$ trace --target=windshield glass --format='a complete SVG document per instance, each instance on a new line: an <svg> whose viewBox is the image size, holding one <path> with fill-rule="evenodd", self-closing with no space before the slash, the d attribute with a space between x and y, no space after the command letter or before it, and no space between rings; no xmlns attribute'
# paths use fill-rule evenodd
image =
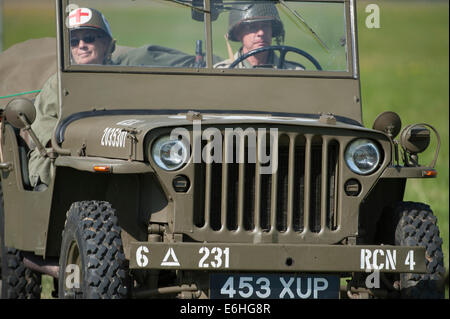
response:
<svg viewBox="0 0 450 319"><path fill-rule="evenodd" d="M349 71L345 9L343 2L266 1L256 0L249 1L211 0L210 4L211 10L207 10L203 0L70 0L66 10L65 24L68 31L70 65L104 65L119 71L121 66L148 68L149 72L154 68L173 68L246 69L257 68L275 72L279 70L289 70L294 72L317 71Z"/></svg>

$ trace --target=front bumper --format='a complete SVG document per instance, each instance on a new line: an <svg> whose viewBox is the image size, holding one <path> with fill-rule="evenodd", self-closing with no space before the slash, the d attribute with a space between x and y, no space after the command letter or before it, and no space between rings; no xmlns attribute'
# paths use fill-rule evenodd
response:
<svg viewBox="0 0 450 319"><path fill-rule="evenodd" d="M241 271L264 272L325 272L329 273L338 272L370 272L377 271L395 273L426 273L425 252L425 247L414 247L382 245L304 245L282 244L194 243L167 243L133 242L130 246L130 269L162 269L212 271Z"/></svg>

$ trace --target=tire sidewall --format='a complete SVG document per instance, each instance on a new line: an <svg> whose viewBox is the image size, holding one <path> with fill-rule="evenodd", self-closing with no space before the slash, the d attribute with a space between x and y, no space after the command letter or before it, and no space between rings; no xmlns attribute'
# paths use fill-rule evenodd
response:
<svg viewBox="0 0 450 319"><path fill-rule="evenodd" d="M68 260L67 261L70 246L74 241L78 247L80 253L81 261L81 269L75 269L80 272L78 277L80 281L79 284L83 295L87 297L84 285L85 279L84 277L86 266L85 254L82 252L85 251L85 243L82 239L81 232L79 225L79 220L75 220L74 215L79 215L74 213L70 214L70 212L68 218L63 234L61 249L60 262L59 277L59 298L65 298L64 294L64 290L66 283L67 279L67 275L71 274L70 269L66 268L70 265L67 264Z"/></svg>
<svg viewBox="0 0 450 319"><path fill-rule="evenodd" d="M127 266L123 252L123 246L121 238L121 230L115 215L115 211L108 202L97 201L87 201L73 203L67 214L66 223L62 236L59 277L59 298L101 299L106 298L125 298L128 293L126 281L126 272ZM80 267L68 268L68 259L71 245L75 242L78 249ZM78 287L66 287L69 289L78 288L66 297L64 293L67 277L75 271L79 272L70 278L79 278L80 282ZM108 253L104 254L106 249Z"/></svg>
<svg viewBox="0 0 450 319"><path fill-rule="evenodd" d="M401 297L408 299L439 299L444 297L444 290L440 283L442 280L440 272L440 266L444 268L443 261L443 257L440 256L439 251L442 253L442 246L439 244L440 237L438 225L431 209L428 205L422 203L408 202L402 202L397 205L396 214L395 245L402 246L408 246L412 245L426 248L426 258L427 274L418 274L404 273L400 274ZM421 236L406 230L412 228L414 224L418 225L413 228L417 230L426 223L434 227L425 232L431 231L431 236L439 242L432 242L424 241ZM431 245L435 245L434 250L438 250L437 254L427 255ZM434 270L431 266L432 262L438 265ZM415 223L410 221L417 221Z"/></svg>

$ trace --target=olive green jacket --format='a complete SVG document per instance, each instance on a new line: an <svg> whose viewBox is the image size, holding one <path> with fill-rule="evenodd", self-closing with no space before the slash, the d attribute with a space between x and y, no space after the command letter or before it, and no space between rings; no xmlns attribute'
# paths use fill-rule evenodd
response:
<svg viewBox="0 0 450 319"><path fill-rule="evenodd" d="M59 110L58 95L58 89L57 74L54 74L47 80L35 101L36 114L36 118L31 127L37 137L44 147L50 147L50 143L52 135L58 119ZM30 152L29 167L29 175L31 187L35 187L40 182L49 185L53 174L52 163L49 157L44 157L40 155L39 150L36 148Z"/></svg>
<svg viewBox="0 0 450 319"><path fill-rule="evenodd" d="M36 113L36 119L31 126L37 137L44 147L51 147L50 143L52 135L58 120L59 111L57 74L55 74L47 80L35 101ZM195 62L195 56L191 56L177 50L154 45L150 45L130 50L116 57L111 64L118 65L135 65L185 67L193 67ZM29 177L31 186L34 187L39 183L44 183L48 185L51 181L53 173L53 164L49 157L43 157L39 152L37 147L30 152L29 159Z"/></svg>

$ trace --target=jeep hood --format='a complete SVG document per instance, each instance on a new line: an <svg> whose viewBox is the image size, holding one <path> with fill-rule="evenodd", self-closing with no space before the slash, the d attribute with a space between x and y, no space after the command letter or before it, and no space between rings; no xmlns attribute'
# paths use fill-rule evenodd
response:
<svg viewBox="0 0 450 319"><path fill-rule="evenodd" d="M313 115L281 116L262 114L222 114L189 112L159 115L143 115L129 114L107 115L101 114L106 112L93 112L88 114L84 113L61 122L56 130L57 141L61 143L63 148L70 149L72 155L100 156L114 158L131 159L140 161L144 160L144 146L146 135L157 129L164 129L168 132L177 127L183 127L189 130L194 128L193 124L199 125L203 128L214 126L225 128L247 127L253 125L260 127L303 126L334 128L342 130L373 131L359 125L356 121L339 117ZM129 139L134 139L136 143L132 150Z"/></svg>

